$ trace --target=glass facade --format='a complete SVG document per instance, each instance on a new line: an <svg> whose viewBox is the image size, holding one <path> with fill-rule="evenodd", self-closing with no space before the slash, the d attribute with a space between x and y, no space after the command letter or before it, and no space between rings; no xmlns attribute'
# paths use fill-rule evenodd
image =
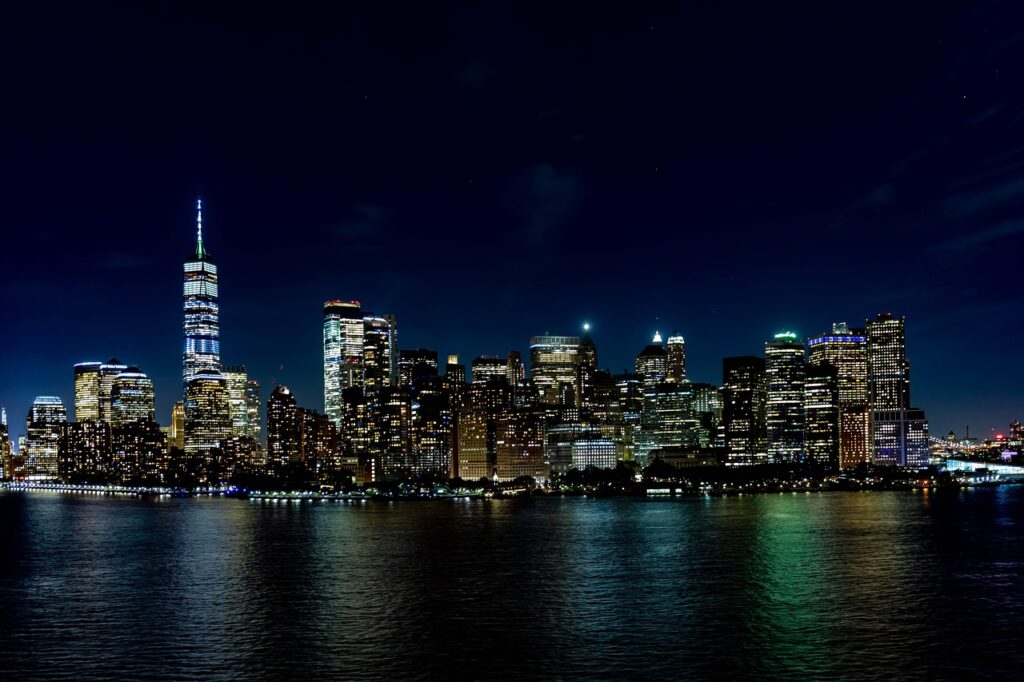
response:
<svg viewBox="0 0 1024 682"><path fill-rule="evenodd" d="M184 265L183 304L184 314L183 383L187 385L197 375L220 371L218 284L217 270L203 244L201 201L197 205L197 243L195 253Z"/></svg>
<svg viewBox="0 0 1024 682"><path fill-rule="evenodd" d="M838 397L840 412L840 467L846 469L871 460L871 435L868 405L869 397L867 338L863 330L850 328L846 323L834 323L831 332L808 339L808 364L815 367L830 366L836 369Z"/></svg>
<svg viewBox="0 0 1024 682"><path fill-rule="evenodd" d="M775 462L799 462L804 460L804 392L805 370L804 346L793 332L780 332L770 341L765 344L765 369L767 396L766 405L766 425L769 458Z"/></svg>
<svg viewBox="0 0 1024 682"><path fill-rule="evenodd" d="M35 399L26 419L26 437L25 450L22 454L25 460L26 475L29 480L54 480L58 478L59 468L59 448L67 418L65 407L59 397L49 396L40 396Z"/></svg>
<svg viewBox="0 0 1024 682"><path fill-rule="evenodd" d="M96 421L100 419L100 368L103 363L99 362L85 362L74 365L75 417L76 421Z"/></svg>
<svg viewBox="0 0 1024 682"><path fill-rule="evenodd" d="M571 336L537 336L530 339L530 368L532 380L538 392L540 402L551 405L563 405L568 395L572 401L579 392L576 386L577 378L576 368L580 342L579 337Z"/></svg>
<svg viewBox="0 0 1024 682"><path fill-rule="evenodd" d="M137 368L131 367L120 373L114 379L112 391L112 424L119 425L140 421L153 421L155 417L155 394L152 380Z"/></svg>

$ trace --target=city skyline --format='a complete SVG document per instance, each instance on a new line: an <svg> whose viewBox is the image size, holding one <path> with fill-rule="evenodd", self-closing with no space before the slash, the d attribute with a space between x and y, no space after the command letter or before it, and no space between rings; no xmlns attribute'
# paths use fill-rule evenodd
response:
<svg viewBox="0 0 1024 682"><path fill-rule="evenodd" d="M180 377L179 259L190 251L195 197L204 196L204 235L222 276L224 363L244 363L269 393L277 379L312 406L321 402L321 305L326 299L359 299L372 311L393 311L402 326L401 346L469 357L518 350L526 356L529 337L544 333L576 335L589 320L606 366L620 371L655 331L680 330L687 340L687 374L700 381L720 383L720 357L757 353L773 332L789 328L805 338L888 311L907 317L917 403L927 408L934 429L989 435L1019 416L1022 371L1013 359L1024 334L1023 301L1013 265L1022 245L1024 138L1015 118L1021 100L1013 70L1024 48L1013 31L1020 10L1007 6L949 7L922 13L900 4L878 23L871 13L755 7L743 23L723 8L678 6L539 10L498 3L485 7L414 9L399 26L381 8L318 8L300 16L177 7L173 12L95 4L52 15L28 4L14 8L3 45L13 64L29 59L36 68L14 71L11 88L23 94L7 112L5 204L4 320L8 323L0 343L0 403L20 419L36 395L70 395L68 366L115 357L144 369L157 386L157 417L168 420L174 376Z"/></svg>

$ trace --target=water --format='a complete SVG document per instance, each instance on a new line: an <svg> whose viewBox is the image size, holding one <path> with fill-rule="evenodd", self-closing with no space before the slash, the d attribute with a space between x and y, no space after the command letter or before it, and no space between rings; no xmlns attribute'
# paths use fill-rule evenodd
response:
<svg viewBox="0 0 1024 682"><path fill-rule="evenodd" d="M0 676L8 678L125 678L200 679L255 677L384 678L589 678L660 677L815 679L1016 677L1024 667L1024 488L1008 488L932 493L831 493L672 500L557 498L450 502L263 502L200 498L152 501L79 495L0 493Z"/></svg>

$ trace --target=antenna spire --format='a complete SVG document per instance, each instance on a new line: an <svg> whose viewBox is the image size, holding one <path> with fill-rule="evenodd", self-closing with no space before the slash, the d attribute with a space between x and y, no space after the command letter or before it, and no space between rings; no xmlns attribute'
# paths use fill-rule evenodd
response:
<svg viewBox="0 0 1024 682"><path fill-rule="evenodd" d="M199 259L205 258L206 254L203 244L202 233L202 210L201 197L197 201L197 238L196 257Z"/></svg>

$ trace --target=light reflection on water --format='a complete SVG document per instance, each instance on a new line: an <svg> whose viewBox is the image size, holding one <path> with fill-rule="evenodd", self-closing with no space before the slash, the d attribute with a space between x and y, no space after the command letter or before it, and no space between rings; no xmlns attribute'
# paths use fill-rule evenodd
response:
<svg viewBox="0 0 1024 682"><path fill-rule="evenodd" d="M4 676L224 678L241 676L414 677L599 677L650 676L834 678L959 677L976 671L1013 676L1024 663L1019 636L1024 624L1023 488L1001 488L965 492L766 495L670 500L560 498L413 502L249 502L211 498L142 500L54 494L0 494L0 540L5 548L0 566L0 665Z"/></svg>

